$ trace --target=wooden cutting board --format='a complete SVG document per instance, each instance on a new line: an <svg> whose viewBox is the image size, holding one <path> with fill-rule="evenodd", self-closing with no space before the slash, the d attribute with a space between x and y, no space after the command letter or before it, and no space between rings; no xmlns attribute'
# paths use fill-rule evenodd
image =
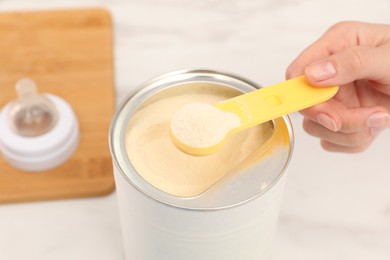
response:
<svg viewBox="0 0 390 260"><path fill-rule="evenodd" d="M101 9L84 9L82 10L67 10L27 12L0 13L0 109L12 99L16 97L14 85L19 78L28 77L36 81L39 91L50 93L60 96L72 106L80 124L80 143L76 152L67 162L52 170L37 173L19 171L9 166L0 157L0 203L94 196L108 194L114 190L114 184L112 166L108 144L108 134L109 126L115 107L115 95L113 77L112 21L109 13Z"/></svg>

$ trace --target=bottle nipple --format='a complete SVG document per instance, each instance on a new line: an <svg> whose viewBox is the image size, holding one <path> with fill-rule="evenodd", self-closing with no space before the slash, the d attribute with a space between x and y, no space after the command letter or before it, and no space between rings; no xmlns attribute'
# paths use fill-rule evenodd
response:
<svg viewBox="0 0 390 260"><path fill-rule="evenodd" d="M48 98L38 93L35 82L30 79L27 78L19 80L16 84L16 90L18 97L16 100L12 101L8 116L9 125L12 131L16 134L27 137L33 137L45 134L51 130L56 124L58 120L58 112L53 102Z"/></svg>

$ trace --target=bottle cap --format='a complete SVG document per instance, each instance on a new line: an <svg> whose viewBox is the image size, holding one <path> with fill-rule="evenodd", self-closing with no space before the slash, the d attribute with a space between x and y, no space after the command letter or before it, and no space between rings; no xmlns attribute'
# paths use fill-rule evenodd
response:
<svg viewBox="0 0 390 260"><path fill-rule="evenodd" d="M0 112L0 150L5 161L15 168L26 171L39 171L48 170L56 167L63 163L71 157L77 148L79 139L79 127L77 119L70 105L63 99L55 95L45 93L39 94L37 92L35 82L29 79L24 79L17 82L16 87L18 94L18 98L9 102Z"/></svg>

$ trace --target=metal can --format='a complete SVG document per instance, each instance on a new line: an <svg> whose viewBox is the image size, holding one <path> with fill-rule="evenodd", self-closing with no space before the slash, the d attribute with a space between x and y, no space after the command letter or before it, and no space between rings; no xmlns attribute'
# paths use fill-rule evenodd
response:
<svg viewBox="0 0 390 260"><path fill-rule="evenodd" d="M214 185L200 194L192 197L184 197L172 195L158 189L143 179L133 166L126 152L125 141L128 122L146 101L158 96L164 98L161 92L165 90L199 82L218 85L244 93L260 88L257 84L233 74L211 70L199 69L195 70L181 70L165 74L146 82L127 97L119 107L111 124L109 141L114 164L114 171L120 214L125 255L127 259L146 260L192 260L239 259L252 260L267 259L278 219L279 210L288 166L293 152L293 138L292 125L287 115L272 121L273 132L269 140L241 163L234 173L227 173Z"/></svg>

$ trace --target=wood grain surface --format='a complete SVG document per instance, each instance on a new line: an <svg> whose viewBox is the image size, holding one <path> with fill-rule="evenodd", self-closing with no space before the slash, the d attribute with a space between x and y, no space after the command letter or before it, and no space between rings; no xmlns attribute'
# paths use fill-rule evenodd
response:
<svg viewBox="0 0 390 260"><path fill-rule="evenodd" d="M58 95L67 101L72 107L79 121L80 127L80 144L74 155L67 162L52 170L34 173L19 171L8 165L0 158L0 203L92 196L107 194L114 190L114 184L112 166L108 144L108 130L115 106L115 95L113 77L112 23L110 15L107 11L100 9L88 9L78 10L64 10L28 12L0 13L0 108L16 97L14 85L18 79L28 77L36 81L39 91Z"/></svg>

